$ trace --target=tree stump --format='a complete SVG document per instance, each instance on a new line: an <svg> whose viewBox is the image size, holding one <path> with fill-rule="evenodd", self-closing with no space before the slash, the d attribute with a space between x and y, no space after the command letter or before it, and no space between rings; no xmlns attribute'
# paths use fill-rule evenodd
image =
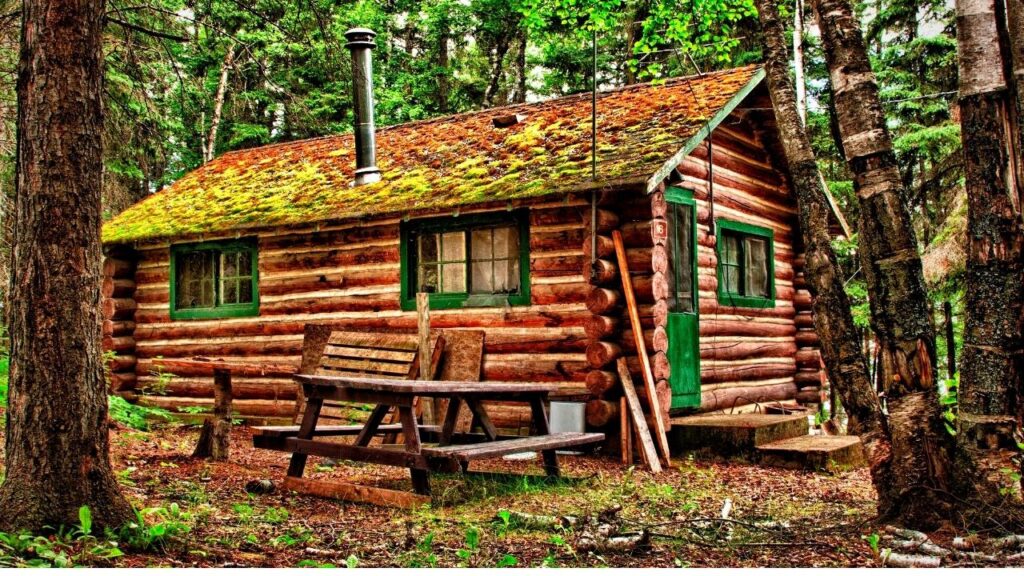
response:
<svg viewBox="0 0 1024 576"><path fill-rule="evenodd" d="M231 376L229 369L214 368L214 410L212 416L204 421L198 442L192 457L208 458L215 461L224 461L228 460L231 425L231 405L232 401Z"/></svg>

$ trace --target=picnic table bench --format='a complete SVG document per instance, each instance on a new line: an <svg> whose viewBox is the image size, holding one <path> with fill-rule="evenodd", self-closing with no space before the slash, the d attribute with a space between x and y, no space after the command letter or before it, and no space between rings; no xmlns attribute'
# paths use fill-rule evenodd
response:
<svg viewBox="0 0 1024 576"><path fill-rule="evenodd" d="M471 461L537 450L542 454L545 473L552 477L560 474L556 450L599 443L605 438L601 433L550 433L545 405L549 394L558 390L557 384L510 382L464 382L375 378L299 374L293 378L302 385L306 404L301 425L258 428L253 440L256 447L292 453L284 488L318 495L387 505L412 506L430 501L429 472L464 472ZM336 482L302 479L308 455L327 457L409 468L415 493ZM529 404L532 416L531 436L521 437L500 436L487 414L483 401L517 401ZM363 426L317 426L324 402L361 402L375 406ZM414 409L417 397L449 400L441 426L419 424ZM455 432L461 404L467 405L482 433ZM401 432L402 444L370 444L377 435L392 436ZM354 443L345 444L322 439L331 436L355 436ZM383 424L384 418L393 409L397 411L399 423Z"/></svg>

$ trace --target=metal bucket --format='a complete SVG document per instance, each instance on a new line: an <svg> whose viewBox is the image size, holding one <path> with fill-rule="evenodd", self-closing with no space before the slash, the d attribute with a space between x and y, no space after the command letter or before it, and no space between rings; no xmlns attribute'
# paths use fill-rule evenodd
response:
<svg viewBox="0 0 1024 576"><path fill-rule="evenodd" d="M563 432L585 432L585 404L578 402L562 402L550 401L549 420L549 428L552 433Z"/></svg>

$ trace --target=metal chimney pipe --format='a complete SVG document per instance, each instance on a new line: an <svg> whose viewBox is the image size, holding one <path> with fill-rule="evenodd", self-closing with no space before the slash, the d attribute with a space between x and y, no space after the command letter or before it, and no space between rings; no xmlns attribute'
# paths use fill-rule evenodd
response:
<svg viewBox="0 0 1024 576"><path fill-rule="evenodd" d="M352 53L353 85L354 130L356 154L356 167L353 185L358 186L380 181L382 175L376 165L376 155L372 69L372 49L376 47L374 40L376 33L367 28L354 28L346 31L345 36L348 41L346 46Z"/></svg>

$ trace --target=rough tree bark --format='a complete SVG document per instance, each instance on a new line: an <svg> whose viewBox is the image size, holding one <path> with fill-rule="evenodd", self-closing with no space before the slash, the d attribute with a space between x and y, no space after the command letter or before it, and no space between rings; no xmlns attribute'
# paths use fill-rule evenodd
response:
<svg viewBox="0 0 1024 576"><path fill-rule="evenodd" d="M40 530L45 526L69 525L77 521L79 506L89 505L96 525L118 526L132 519L130 506L120 493L109 462L107 398L100 353L101 331L100 305L101 261L100 243L102 164L102 35L105 3L101 0L26 0L23 5L23 25L17 89L19 107L15 231L10 309L11 358L6 433L6 478L0 489L0 528Z"/></svg>
<svg viewBox="0 0 1024 576"><path fill-rule="evenodd" d="M860 207L859 248L871 306L872 325L881 347L881 372L889 416L889 427L893 448L893 475L900 485L902 510L895 516L919 527L935 526L948 512L947 492L950 486L949 439L943 428L934 375L935 356L934 333L918 249L893 148L864 39L849 0L812 0L828 65L845 155L852 172Z"/></svg>
<svg viewBox="0 0 1024 576"><path fill-rule="evenodd" d="M815 328L820 339L822 356L832 385L838 392L849 417L849 432L860 436L868 458L873 483L878 493L880 515L889 516L899 505L891 488L894 484L891 471L891 447L884 417L859 344L861 339L853 320L840 269L832 247L829 229L829 208L809 139L801 120L789 71L784 28L774 0L757 0L766 51L767 80L793 188L798 200L801 233L805 247L806 275L813 302Z"/></svg>
<svg viewBox="0 0 1024 576"><path fill-rule="evenodd" d="M969 245L966 269L966 318L960 380L956 470L959 492L997 507L976 510L986 522L991 515L1014 514L1010 503L1020 504L1020 485L1003 472L1016 452L1014 437L1024 354L1024 222L1016 199L1012 131L1014 107L1008 66L1000 66L1008 45L999 30L1004 9L1000 0L956 0L959 68L959 99L965 168L965 185L968 202L968 229ZM999 518L1001 525L1010 520Z"/></svg>

